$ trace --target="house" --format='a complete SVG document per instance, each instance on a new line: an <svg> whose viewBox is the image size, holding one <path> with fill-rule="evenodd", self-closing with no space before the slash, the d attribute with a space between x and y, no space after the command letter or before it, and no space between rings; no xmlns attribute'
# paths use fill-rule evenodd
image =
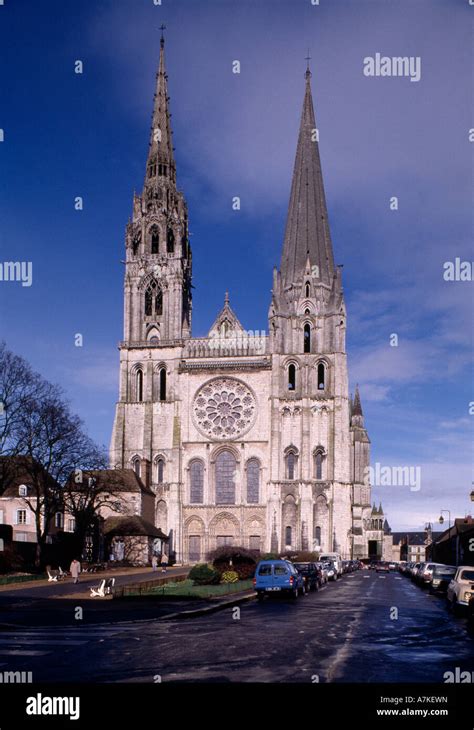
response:
<svg viewBox="0 0 474 730"><path fill-rule="evenodd" d="M112 560L120 561L124 560L134 565L148 565L154 553L159 555L166 551L166 545L168 541L168 537L151 523L138 515L122 516L124 517L110 516L104 521L103 531L107 548L107 557Z"/></svg>
<svg viewBox="0 0 474 730"><path fill-rule="evenodd" d="M20 456L13 457L0 457L0 524L12 525L13 531L13 542L37 542L36 513L39 491L41 499L44 487L53 495L57 494L59 486L41 465L28 457ZM64 528L64 523L62 511L58 510L52 513L48 541L51 541L53 535ZM41 524L43 528L44 515L40 515Z"/></svg>
<svg viewBox="0 0 474 730"><path fill-rule="evenodd" d="M461 518L455 518L453 525L443 532L438 534L429 547L429 559L438 562L454 565L474 565L474 521L471 515Z"/></svg>

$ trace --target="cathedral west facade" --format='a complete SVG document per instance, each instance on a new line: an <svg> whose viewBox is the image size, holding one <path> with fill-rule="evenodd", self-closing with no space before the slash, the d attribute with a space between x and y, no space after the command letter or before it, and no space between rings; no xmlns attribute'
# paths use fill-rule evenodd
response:
<svg viewBox="0 0 474 730"><path fill-rule="evenodd" d="M170 550L178 561L202 561L210 549L223 544L241 545L264 552L301 550L336 551L346 558L374 556L383 541L382 521L373 519L370 489L366 475L370 443L364 424L359 392L350 398L346 350L346 314L340 268L334 264L311 92L311 72L306 70L304 98L280 269L275 269L268 315L268 334L246 332L231 307L228 295L206 337L192 337L192 256L188 233L188 214L184 196L177 188L164 53L162 38L149 148L143 192L134 197L132 218L127 225L124 295L124 339L120 346L120 392L113 429L110 456L112 468L132 468L155 493L155 525L170 536Z"/></svg>

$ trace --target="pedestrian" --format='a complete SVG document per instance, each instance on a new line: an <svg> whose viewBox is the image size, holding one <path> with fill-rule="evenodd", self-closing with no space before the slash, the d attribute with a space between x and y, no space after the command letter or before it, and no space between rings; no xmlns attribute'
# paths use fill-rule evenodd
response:
<svg viewBox="0 0 474 730"><path fill-rule="evenodd" d="M161 562L162 572L165 573L166 573L167 568L169 560L167 555L165 554L167 553L163 553L161 557Z"/></svg>
<svg viewBox="0 0 474 730"><path fill-rule="evenodd" d="M77 559L73 559L70 566L70 572L73 579L73 581L76 585L79 581L79 575L81 571L81 567L80 563Z"/></svg>
<svg viewBox="0 0 474 730"><path fill-rule="evenodd" d="M153 571L154 573L157 569L158 561L156 554L153 554L151 562Z"/></svg>

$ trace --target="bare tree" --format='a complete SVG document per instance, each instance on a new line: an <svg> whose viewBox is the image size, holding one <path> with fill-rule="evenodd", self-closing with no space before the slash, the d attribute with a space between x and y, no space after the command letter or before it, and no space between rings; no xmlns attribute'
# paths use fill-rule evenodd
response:
<svg viewBox="0 0 474 730"><path fill-rule="evenodd" d="M24 501L34 515L37 541L36 562L40 563L43 549L49 535L56 512L63 512L67 495L65 487L72 473L87 469L100 469L104 467L106 458L103 450L99 449L85 433L82 421L72 413L61 388L48 382L33 372L25 360L10 353L3 344L0 349L0 393L7 416L0 434L0 452L1 460L0 477L4 488L20 476L27 481L31 489ZM91 518L91 509L98 507L98 501L89 497L83 503L85 513L78 522L86 521ZM75 510L76 519L80 513Z"/></svg>

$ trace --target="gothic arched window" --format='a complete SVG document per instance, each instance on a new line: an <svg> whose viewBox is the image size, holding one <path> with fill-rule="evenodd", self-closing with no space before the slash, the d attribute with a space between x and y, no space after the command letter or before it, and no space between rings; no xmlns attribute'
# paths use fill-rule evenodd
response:
<svg viewBox="0 0 474 730"><path fill-rule="evenodd" d="M162 484L164 480L164 469L165 463L163 459L159 458L156 462L156 468L157 482L158 484Z"/></svg>
<svg viewBox="0 0 474 730"><path fill-rule="evenodd" d="M173 253L174 251L174 247L175 239L173 231L170 227L167 233L167 252L169 253Z"/></svg>
<svg viewBox="0 0 474 730"><path fill-rule="evenodd" d="M202 504L204 497L203 490L204 492L204 468L203 463L199 460L193 460L190 464L190 503Z"/></svg>
<svg viewBox="0 0 474 730"><path fill-rule="evenodd" d="M159 374L159 400L161 401L165 401L166 399L166 370L164 367L160 369Z"/></svg>
<svg viewBox="0 0 474 730"><path fill-rule="evenodd" d="M150 316L152 315L153 307L153 286L151 285L147 287L145 294L145 316Z"/></svg>
<svg viewBox="0 0 474 730"><path fill-rule="evenodd" d="M296 368L295 364L291 363L288 367L288 390L295 390L296 386Z"/></svg>
<svg viewBox="0 0 474 730"><path fill-rule="evenodd" d="M309 323L304 324L304 353L310 353L311 351L311 327Z"/></svg>
<svg viewBox="0 0 474 730"><path fill-rule="evenodd" d="M325 386L325 367L323 363L319 363L318 365L317 372L317 389L320 390L324 390Z"/></svg>
<svg viewBox="0 0 474 730"><path fill-rule="evenodd" d="M143 400L143 372L140 368L136 372L136 400L140 402Z"/></svg>
<svg viewBox="0 0 474 730"><path fill-rule="evenodd" d="M319 526L315 526L314 529L314 539L317 545L320 545L321 543L321 527Z"/></svg>
<svg viewBox="0 0 474 730"><path fill-rule="evenodd" d="M235 504L235 482L236 460L232 452L225 450L219 453L216 459L215 466L215 482L216 504Z"/></svg>
<svg viewBox="0 0 474 730"><path fill-rule="evenodd" d="M297 459L296 455L294 451L289 451L286 458L286 478L291 480L295 479L295 475Z"/></svg>
<svg viewBox="0 0 474 730"><path fill-rule="evenodd" d="M156 292L155 299L155 314L158 315L162 315L163 311L163 296L162 291L160 287L158 287Z"/></svg>
<svg viewBox="0 0 474 730"><path fill-rule="evenodd" d="M153 225L150 230L151 242L151 254L158 254L159 252L159 230L157 226Z"/></svg>
<svg viewBox="0 0 474 730"><path fill-rule="evenodd" d="M247 503L259 503L259 491L260 469L259 463L257 459L250 459L247 463Z"/></svg>
<svg viewBox="0 0 474 730"><path fill-rule="evenodd" d="M291 546L292 544L292 530L291 526L287 526L285 529L285 545L287 546Z"/></svg>
<svg viewBox="0 0 474 730"><path fill-rule="evenodd" d="M308 281L305 286L305 294L306 298L309 298L310 296L310 285Z"/></svg>
<svg viewBox="0 0 474 730"><path fill-rule="evenodd" d="M319 449L315 454L314 460L315 472L315 477L318 481L322 479L322 469L323 455L322 453Z"/></svg>

